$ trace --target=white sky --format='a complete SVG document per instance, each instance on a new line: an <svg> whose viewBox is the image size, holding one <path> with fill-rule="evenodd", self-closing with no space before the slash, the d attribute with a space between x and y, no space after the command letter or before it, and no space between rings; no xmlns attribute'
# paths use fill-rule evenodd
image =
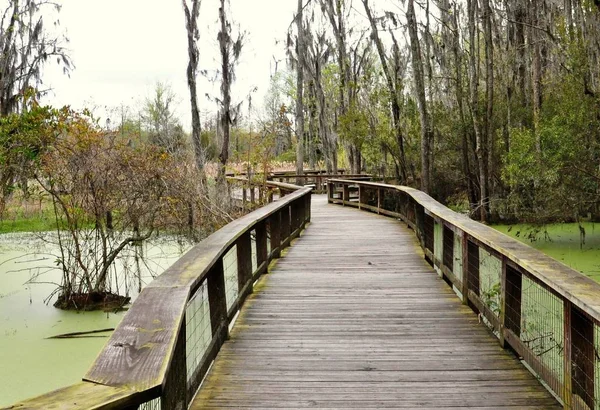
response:
<svg viewBox="0 0 600 410"><path fill-rule="evenodd" d="M179 101L176 113L186 129L190 130L189 94L186 81L187 43L181 0L62 0L62 9L59 16L61 29L70 39L68 46L75 68L67 78L55 64L49 64L45 71L45 86L54 89L45 102L56 106L69 105L76 109L89 108L104 121L108 111L122 105L129 106L133 112L138 111L146 97L151 95L157 81L170 84ZM297 0L231 0L233 15L229 17L248 33L234 90L238 102L255 86L259 88L253 97L254 105L262 104L274 66L273 55L280 61L280 69L285 67L284 39L297 6ZM200 12L200 69L214 70L218 64L218 46L216 40L218 28L218 0L203 0ZM199 74L198 79L198 93L201 98L201 111L215 111L215 106L204 98L204 94L218 95L218 86L212 86ZM389 0L371 0L375 4L387 4L387 8L398 10L398 5ZM362 14L362 2L354 0L354 8ZM113 123L120 118L113 118Z"/></svg>
<svg viewBox="0 0 600 410"><path fill-rule="evenodd" d="M45 85L54 89L46 101L56 106L69 105L75 108L95 108L95 113L104 119L106 110L123 104L137 111L146 96L151 94L157 81L169 83L179 99L177 112L186 129L190 129L189 96L186 80L187 56L187 43L182 6L179 0L62 0L63 7L59 16L62 30L66 32L70 41L68 45L75 67L69 78L52 63L46 68ZM232 0L233 18L248 34L239 68L236 88L239 99L243 98L255 86L259 88L253 99L261 103L268 86L273 57L284 58L283 45L275 47L275 39L283 40L297 4L294 0ZM218 12L218 0L203 0L201 10L200 68L213 70L217 65L218 49L216 40ZM212 104L204 100L205 93L216 94L219 88L211 89L206 80L199 74L199 93L203 110L213 110Z"/></svg>

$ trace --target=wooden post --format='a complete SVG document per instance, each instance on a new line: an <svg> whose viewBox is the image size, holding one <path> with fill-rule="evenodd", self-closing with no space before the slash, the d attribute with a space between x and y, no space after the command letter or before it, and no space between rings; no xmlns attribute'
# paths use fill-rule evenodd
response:
<svg viewBox="0 0 600 410"><path fill-rule="evenodd" d="M277 212L269 217L269 223L271 242L271 251L273 254L273 258L279 258L281 251L281 212Z"/></svg>
<svg viewBox="0 0 600 410"><path fill-rule="evenodd" d="M333 182L329 181L328 181L327 185L327 189L328 203L332 203L334 190L334 186Z"/></svg>
<svg viewBox="0 0 600 410"><path fill-rule="evenodd" d="M572 363L571 359L572 355L572 337L571 332L572 328L571 323L571 302L563 298L564 322L564 364L563 366L564 376L563 397L562 397L565 409L572 409Z"/></svg>
<svg viewBox="0 0 600 410"><path fill-rule="evenodd" d="M192 397L188 397L187 384L186 346L186 322L184 316L177 338L172 360L166 378L161 398L161 410L176 409L186 409Z"/></svg>
<svg viewBox="0 0 600 410"><path fill-rule="evenodd" d="M290 210L290 206L286 206L281 210L279 212L281 216L280 218L281 228L280 230L281 234L281 243L284 244L289 238L291 230Z"/></svg>
<svg viewBox="0 0 600 410"><path fill-rule="evenodd" d="M237 262L239 298L240 302L244 299L246 295L252 292L253 273L252 270L252 259L251 238L250 231L245 231L238 239L236 243L237 257Z"/></svg>
<svg viewBox="0 0 600 410"><path fill-rule="evenodd" d="M425 216L424 207L414 203L415 211L415 225L417 238L419 239L422 248L425 249L425 226L424 228L425 220Z"/></svg>
<svg viewBox="0 0 600 410"><path fill-rule="evenodd" d="M224 276L223 262L221 257L215 264L207 276L207 286L211 324L213 338L217 338L216 344L221 345L227 339L228 335L227 311L226 292Z"/></svg>
<svg viewBox="0 0 600 410"><path fill-rule="evenodd" d="M503 254L502 259L502 268L500 284L501 289L500 298L499 326L499 343L502 348L506 348L505 337L506 310L507 309L506 296L506 281L507 259Z"/></svg>
<svg viewBox="0 0 600 410"><path fill-rule="evenodd" d="M377 214L380 214L381 204L381 188L378 188L377 191Z"/></svg>
<svg viewBox="0 0 600 410"><path fill-rule="evenodd" d="M349 202L349 184L345 183L343 183L343 195L342 199L344 203L343 205L345 205L345 202Z"/></svg>
<svg viewBox="0 0 600 410"><path fill-rule="evenodd" d="M461 291L462 295L462 304L468 304L469 278L469 268L468 261L469 263L468 254L468 235L464 232L462 232L463 236L462 241L462 270L463 268L462 276L463 280L462 281L462 287Z"/></svg>
<svg viewBox="0 0 600 410"><path fill-rule="evenodd" d="M256 235L257 266L259 267L264 262L268 262L267 242L267 238L266 221L262 221L256 225L255 229ZM263 272L257 272L257 274L261 274Z"/></svg>
<svg viewBox="0 0 600 410"><path fill-rule="evenodd" d="M362 209L361 204L362 206L363 196L363 187L360 183L358 186L358 209L360 210Z"/></svg>

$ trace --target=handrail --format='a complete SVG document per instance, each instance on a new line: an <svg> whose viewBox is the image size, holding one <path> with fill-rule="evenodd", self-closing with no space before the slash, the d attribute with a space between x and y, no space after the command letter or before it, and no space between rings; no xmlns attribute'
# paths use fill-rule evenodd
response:
<svg viewBox="0 0 600 410"><path fill-rule="evenodd" d="M318 173L316 174L290 175L280 174L278 175L274 174L269 177L272 181L279 181L280 183L284 183L284 181L291 182L300 185L314 185L313 193L326 193L327 180L334 178L341 178L345 180L366 181L372 181L372 175L368 174L351 174L335 175L324 173L322 174Z"/></svg>
<svg viewBox="0 0 600 410"><path fill-rule="evenodd" d="M310 219L311 188L294 186L295 191L226 225L195 246L161 275L143 289L81 382L8 407L12 409L104 409L157 408L159 401L162 408L186 408L222 345L228 337L229 327L258 277L267 271L270 261L279 257L281 252L301 231Z"/></svg>
<svg viewBox="0 0 600 410"><path fill-rule="evenodd" d="M426 258L466 304L470 305L494 332L503 347L511 347L567 408L599 408L600 401L600 284L540 252L493 229L449 209L419 190L407 187L368 182L330 179L328 183L328 201L401 219L415 231Z"/></svg>

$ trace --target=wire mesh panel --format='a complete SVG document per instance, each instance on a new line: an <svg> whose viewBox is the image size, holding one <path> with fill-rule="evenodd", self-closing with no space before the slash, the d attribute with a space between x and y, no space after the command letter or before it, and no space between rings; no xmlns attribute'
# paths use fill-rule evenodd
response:
<svg viewBox="0 0 600 410"><path fill-rule="evenodd" d="M225 283L227 310L230 310L237 298L239 293L238 276L237 245L234 245L223 257L223 264Z"/></svg>
<svg viewBox="0 0 600 410"><path fill-rule="evenodd" d="M463 235L454 235L453 256L453 260L452 269L455 276L461 283L464 281L463 274Z"/></svg>
<svg viewBox="0 0 600 410"><path fill-rule="evenodd" d="M467 287L468 291L473 291L477 297L479 295L480 284L479 275L479 248L476 244L469 240L467 244L467 279Z"/></svg>
<svg viewBox="0 0 600 410"><path fill-rule="evenodd" d="M596 361L598 353L595 349L594 342L594 324L591 318L579 309L572 305L571 310L571 376L572 374L571 384L573 396L573 403L575 408L582 408L580 402L585 403L589 408L594 409L598 406L595 399L595 391L594 386Z"/></svg>
<svg viewBox="0 0 600 410"><path fill-rule="evenodd" d="M481 247L479 249L479 295L482 303L490 309L498 319L500 312L501 282L502 274L502 261Z"/></svg>
<svg viewBox="0 0 600 410"><path fill-rule="evenodd" d="M161 398L157 398L142 404L138 407L138 410L161 410Z"/></svg>
<svg viewBox="0 0 600 410"><path fill-rule="evenodd" d="M381 189L381 208L387 211L396 213L400 213L400 200L401 202L400 192L395 190Z"/></svg>
<svg viewBox="0 0 600 410"><path fill-rule="evenodd" d="M434 260L436 271L441 275L441 266L437 266L442 264L443 252L443 226L436 220L434 220L434 256L435 262Z"/></svg>
<svg viewBox="0 0 600 410"><path fill-rule="evenodd" d="M452 229L444 225L443 228L443 265L450 270L453 271L454 265L454 243L455 245L454 233Z"/></svg>
<svg viewBox="0 0 600 410"><path fill-rule="evenodd" d="M187 304L185 317L186 321L186 364L187 368L188 382L191 380L199 367L204 354L212 339L212 333L206 280L196 292Z"/></svg>
<svg viewBox="0 0 600 410"><path fill-rule="evenodd" d="M257 244L256 242L257 238L256 234L256 230L252 230L251 233L251 251L252 271L253 273L256 272L258 266L257 253Z"/></svg>
<svg viewBox="0 0 600 410"><path fill-rule="evenodd" d="M561 395L564 382L564 314L563 301L545 287L526 274L522 274L521 293L520 338L526 350L523 354L524 359L550 387L556 394ZM507 328L516 331L516 325L510 323L509 318L517 315L507 314L510 308L507 291L507 313L505 319ZM507 268L507 283L514 280L516 276L511 274ZM507 286L518 287L518 283Z"/></svg>

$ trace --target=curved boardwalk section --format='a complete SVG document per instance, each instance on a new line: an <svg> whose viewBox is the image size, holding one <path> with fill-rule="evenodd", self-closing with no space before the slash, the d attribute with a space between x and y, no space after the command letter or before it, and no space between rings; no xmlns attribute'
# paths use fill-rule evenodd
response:
<svg viewBox="0 0 600 410"><path fill-rule="evenodd" d="M192 405L192 409L241 408L501 408L560 408L555 400L521 364L516 358L501 348L497 341L469 308L464 305L426 262L413 233L402 223L374 214L327 204L325 197L314 195L311 224L293 247L259 283L243 308L228 340L224 345Z"/></svg>

